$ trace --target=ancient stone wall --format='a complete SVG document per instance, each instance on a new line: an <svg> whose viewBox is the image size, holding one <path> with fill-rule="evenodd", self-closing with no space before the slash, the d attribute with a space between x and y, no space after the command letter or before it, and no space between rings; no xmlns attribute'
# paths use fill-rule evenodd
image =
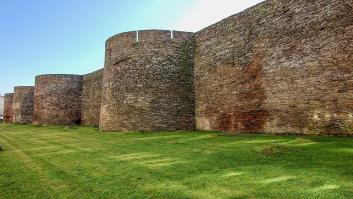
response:
<svg viewBox="0 0 353 199"><path fill-rule="evenodd" d="M9 94L5 94L4 99L4 122L9 123L13 123L13 93L7 93Z"/></svg>
<svg viewBox="0 0 353 199"><path fill-rule="evenodd" d="M0 116L3 116L4 110L4 96L0 96Z"/></svg>
<svg viewBox="0 0 353 199"><path fill-rule="evenodd" d="M82 105L81 125L92 126L99 126L100 111L101 105L101 99L102 87L103 75L104 69L102 69L83 76L83 84Z"/></svg>
<svg viewBox="0 0 353 199"><path fill-rule="evenodd" d="M196 38L195 70L196 116L197 129L208 130L220 130L232 132L306 133L311 134L353 134L353 11L352 2L343 0L269 0L238 14L230 17L197 33Z"/></svg>
<svg viewBox="0 0 353 199"><path fill-rule="evenodd" d="M34 91L34 87L32 86L20 86L14 88L13 103L13 122L15 123L24 124L28 124L32 123L33 109Z"/></svg>
<svg viewBox="0 0 353 199"><path fill-rule="evenodd" d="M35 82L34 101L33 124L38 125L65 125L80 124L81 117L82 97L82 83L83 77L80 75L41 75L36 77Z"/></svg>
<svg viewBox="0 0 353 199"><path fill-rule="evenodd" d="M196 116L196 128L202 130L218 130L232 132L250 132L353 135L353 2L345 0L268 0L200 31L195 34L185 32L154 30L121 33L108 39L106 43L105 69L85 76L65 75L45 75L37 77L34 96L34 124L80 124L81 114L84 125L99 125L103 131L121 131L140 130L144 131L173 130L194 130ZM12 122L12 100L8 94L5 98L5 121Z"/></svg>
<svg viewBox="0 0 353 199"><path fill-rule="evenodd" d="M194 42L192 33L180 32L174 31L171 39L171 31L151 30L146 31L139 31L139 42L136 42L136 32L130 32L119 34L108 39L106 43L106 50L105 69L103 81L103 86L102 105L100 119L100 128L104 131L111 131L115 130L122 131L140 130L142 131L183 130L190 130L194 129L194 99L193 76L193 62Z"/></svg>

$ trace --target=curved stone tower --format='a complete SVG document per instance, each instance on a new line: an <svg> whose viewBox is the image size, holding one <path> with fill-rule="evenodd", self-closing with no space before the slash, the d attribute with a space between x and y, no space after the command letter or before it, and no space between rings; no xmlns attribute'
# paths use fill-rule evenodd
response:
<svg viewBox="0 0 353 199"><path fill-rule="evenodd" d="M32 86L20 86L14 88L13 105L13 122L16 123L23 124L27 124L32 123L33 109L34 91L34 87Z"/></svg>
<svg viewBox="0 0 353 199"><path fill-rule="evenodd" d="M81 125L92 126L99 126L99 122L101 103L102 83L104 70L100 69L92 73L87 74L83 76L83 86L82 103Z"/></svg>
<svg viewBox="0 0 353 199"><path fill-rule="evenodd" d="M41 75L36 77L35 82L34 101L33 124L38 125L65 125L80 124L81 117L82 97L82 79L83 79L81 75L72 75L54 74L52 75Z"/></svg>
<svg viewBox="0 0 353 199"><path fill-rule="evenodd" d="M116 35L108 39L106 43L106 48L105 69L103 83L102 105L100 119L100 127L102 131L159 131L190 130L194 129L194 103L193 70L194 43L193 34L186 32L155 30L147 30L136 32L128 32Z"/></svg>
<svg viewBox="0 0 353 199"><path fill-rule="evenodd" d="M13 93L7 93L6 95L5 93L4 99L5 97L4 102L4 122L9 123L13 123Z"/></svg>

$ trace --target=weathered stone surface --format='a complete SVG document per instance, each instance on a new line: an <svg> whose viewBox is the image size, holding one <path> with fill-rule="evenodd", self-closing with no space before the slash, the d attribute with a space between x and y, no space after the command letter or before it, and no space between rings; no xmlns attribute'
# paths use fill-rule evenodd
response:
<svg viewBox="0 0 353 199"><path fill-rule="evenodd" d="M196 116L197 129L206 130L220 130L232 132L306 133L311 134L353 134L353 9L351 1L339 0L269 0L236 15L230 17L199 32L196 35L195 72Z"/></svg>
<svg viewBox="0 0 353 199"><path fill-rule="evenodd" d="M34 91L34 87L32 86L20 86L14 88L13 103L13 122L15 123L24 124L28 124L32 123L33 113L33 109Z"/></svg>
<svg viewBox="0 0 353 199"><path fill-rule="evenodd" d="M100 111L101 105L101 99L102 87L103 75L104 69L102 69L86 75L84 75L83 80L83 84L82 105L81 125L92 126L99 126Z"/></svg>
<svg viewBox="0 0 353 199"><path fill-rule="evenodd" d="M9 123L13 123L13 93L6 93L4 99L5 97L4 104L4 122Z"/></svg>
<svg viewBox="0 0 353 199"><path fill-rule="evenodd" d="M0 96L0 116L3 116L4 110L4 96Z"/></svg>
<svg viewBox="0 0 353 199"><path fill-rule="evenodd" d="M63 75L43 75L37 76L35 82L34 101L33 124L38 125L65 125L80 124L81 117L82 101L82 83L83 77L80 75Z"/></svg>
<svg viewBox="0 0 353 199"><path fill-rule="evenodd" d="M129 32L116 35L107 40L106 45L106 50L105 69L103 83L102 105L100 119L100 128L104 131L124 131L139 130L143 131L180 130L189 130L194 129L194 99L193 76L193 63L194 41L191 33L181 32L175 31L172 39L170 31L149 30L147 31L139 31L139 42L136 42L136 32Z"/></svg>

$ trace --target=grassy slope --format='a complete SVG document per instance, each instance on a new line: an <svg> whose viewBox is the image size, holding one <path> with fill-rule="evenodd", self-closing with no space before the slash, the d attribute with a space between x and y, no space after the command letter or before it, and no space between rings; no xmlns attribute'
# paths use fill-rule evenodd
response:
<svg viewBox="0 0 353 199"><path fill-rule="evenodd" d="M0 124L0 142L6 150L0 153L0 198L135 198L265 198L353 198L353 138L252 135L227 136L227 134L206 132L150 133L123 133L107 134L101 133L95 128L38 127Z"/></svg>

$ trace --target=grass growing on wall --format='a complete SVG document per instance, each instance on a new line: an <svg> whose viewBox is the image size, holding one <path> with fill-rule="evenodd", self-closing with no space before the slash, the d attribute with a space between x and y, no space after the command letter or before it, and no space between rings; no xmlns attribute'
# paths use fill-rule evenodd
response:
<svg viewBox="0 0 353 199"><path fill-rule="evenodd" d="M4 146L4 151L0 152L0 198L165 198L294 198L353 198L353 137L321 137L299 136L241 135L232 136L221 133L207 132L147 133L118 133L112 134L100 133L97 128L77 127L70 128L60 127L40 127L0 124L0 144Z"/></svg>

